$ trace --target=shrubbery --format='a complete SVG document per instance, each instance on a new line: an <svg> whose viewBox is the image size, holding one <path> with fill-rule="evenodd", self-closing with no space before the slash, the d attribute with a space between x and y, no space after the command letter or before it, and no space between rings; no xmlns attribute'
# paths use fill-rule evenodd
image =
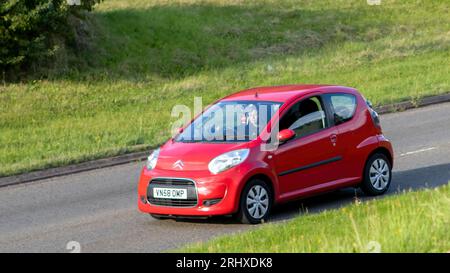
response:
<svg viewBox="0 0 450 273"><path fill-rule="evenodd" d="M54 55L57 48L57 39L65 41L73 38L71 29L68 23L69 16L74 15L83 10L91 10L94 4L101 0L79 0L80 5L70 6L66 0L0 0L0 71L4 74L13 74L20 71L24 71L31 63L44 61Z"/></svg>

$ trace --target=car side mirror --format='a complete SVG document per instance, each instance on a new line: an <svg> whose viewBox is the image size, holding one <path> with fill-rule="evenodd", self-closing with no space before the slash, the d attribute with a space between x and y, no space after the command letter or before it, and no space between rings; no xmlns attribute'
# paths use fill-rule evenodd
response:
<svg viewBox="0 0 450 273"><path fill-rule="evenodd" d="M289 129L284 129L279 132L277 136L279 142L282 143L286 142L290 140L295 137L295 132L293 130Z"/></svg>
<svg viewBox="0 0 450 273"><path fill-rule="evenodd" d="M183 127L179 127L177 130L177 133L180 134L184 131Z"/></svg>

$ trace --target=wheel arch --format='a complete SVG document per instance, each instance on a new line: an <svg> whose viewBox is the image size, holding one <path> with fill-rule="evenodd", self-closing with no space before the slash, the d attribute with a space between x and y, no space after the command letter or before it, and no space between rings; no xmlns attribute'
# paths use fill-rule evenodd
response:
<svg viewBox="0 0 450 273"><path fill-rule="evenodd" d="M377 153L379 153L383 154L388 158L389 162L390 165L391 163L391 168L394 164L394 159L391 153L387 148L383 147L379 147L372 151L367 159L368 159L373 155Z"/></svg>
<svg viewBox="0 0 450 273"><path fill-rule="evenodd" d="M367 164L367 162L374 154L379 153L383 154L384 155L388 158L391 169L393 166L393 156L389 150L387 148L380 146L375 149L370 153L369 154L366 159L365 164ZM364 170L363 171L364 173Z"/></svg>
<svg viewBox="0 0 450 273"><path fill-rule="evenodd" d="M237 200L237 204L239 204L240 200L242 197L244 187L251 181L255 179L258 179L263 181L267 183L270 188L272 196L271 195L272 203L273 204L275 204L276 200L276 191L274 182L270 176L261 172L259 172L251 175L247 178L245 180L245 184L244 182L240 190L239 197Z"/></svg>
<svg viewBox="0 0 450 273"><path fill-rule="evenodd" d="M263 181L267 183L270 188L272 195L272 201L275 201L275 190L273 182L271 178L265 174L261 173L257 174L255 174L249 177L246 182L247 183L252 180L254 179L258 179Z"/></svg>

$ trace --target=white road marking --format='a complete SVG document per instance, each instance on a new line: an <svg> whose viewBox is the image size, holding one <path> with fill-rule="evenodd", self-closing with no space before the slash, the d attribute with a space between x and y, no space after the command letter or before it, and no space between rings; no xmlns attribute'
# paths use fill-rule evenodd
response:
<svg viewBox="0 0 450 273"><path fill-rule="evenodd" d="M420 153L432 150L434 150L438 147L429 147L431 148L426 148L414 151L408 152L401 154L400 155L400 156L404 156Z"/></svg>

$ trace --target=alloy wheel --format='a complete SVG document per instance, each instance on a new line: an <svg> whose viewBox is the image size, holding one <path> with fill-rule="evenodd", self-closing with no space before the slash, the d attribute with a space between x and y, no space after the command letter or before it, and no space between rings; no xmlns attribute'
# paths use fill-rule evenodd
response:
<svg viewBox="0 0 450 273"><path fill-rule="evenodd" d="M269 208L269 197L268 193L265 188L259 185L254 185L249 191L247 195L246 203L248 212L252 217L256 219L260 219L264 217L266 214Z"/></svg>
<svg viewBox="0 0 450 273"><path fill-rule="evenodd" d="M383 159L381 158L377 158L372 164L369 171L369 178L372 185L375 189L380 190L384 190L387 186L389 182L390 178L389 166L387 162Z"/></svg>

